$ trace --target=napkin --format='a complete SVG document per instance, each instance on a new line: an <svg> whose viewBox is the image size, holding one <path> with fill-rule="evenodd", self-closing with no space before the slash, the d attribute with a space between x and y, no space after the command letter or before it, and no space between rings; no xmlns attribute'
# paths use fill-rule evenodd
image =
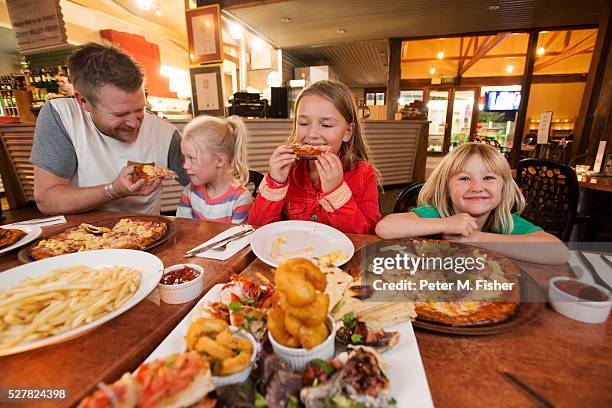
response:
<svg viewBox="0 0 612 408"><path fill-rule="evenodd" d="M221 260L226 260L251 243L250 242L252 235L252 233L229 243L224 251L208 250L195 256L199 257ZM245 226L236 226L226 230L205 242L204 242L191 250L197 249L231 235L239 232L249 226L243 225Z"/></svg>
<svg viewBox="0 0 612 408"><path fill-rule="evenodd" d="M5 226L34 226L43 227L55 225L60 224L64 224L67 222L64 216L52 216L54 217L49 217L29 220L25 220L21 222L12 223Z"/></svg>
<svg viewBox="0 0 612 408"><path fill-rule="evenodd" d="M600 277L609 285L612 286L612 268L597 254L586 252L582 252L584 256L588 259L595 269ZM570 251L570 257L569 262L570 266L576 275L582 281L586 283L595 283L591 275L589 268L583 264L575 251ZM612 261L612 256L607 256L608 260Z"/></svg>

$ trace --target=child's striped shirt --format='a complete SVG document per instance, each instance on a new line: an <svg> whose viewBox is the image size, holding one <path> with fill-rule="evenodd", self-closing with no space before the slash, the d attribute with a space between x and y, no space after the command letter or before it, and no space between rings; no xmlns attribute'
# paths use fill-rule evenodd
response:
<svg viewBox="0 0 612 408"><path fill-rule="evenodd" d="M195 185L191 183L183 190L176 215L178 217L197 219L218 222L224 222L238 224L244 223L248 217L253 200L249 191L235 180L224 194L217 198L211 198L207 195L205 185Z"/></svg>

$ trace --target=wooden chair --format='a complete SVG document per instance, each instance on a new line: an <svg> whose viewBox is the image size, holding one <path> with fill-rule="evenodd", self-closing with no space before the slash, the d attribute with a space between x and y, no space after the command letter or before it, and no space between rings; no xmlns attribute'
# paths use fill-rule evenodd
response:
<svg viewBox="0 0 612 408"><path fill-rule="evenodd" d="M424 182L419 182L417 183L413 183L409 185L401 192L397 198L394 206L393 213L401 213L409 211L417 206L417 199Z"/></svg>
<svg viewBox="0 0 612 408"><path fill-rule="evenodd" d="M518 163L516 181L526 200L527 205L521 216L567 243L569 239L575 222L579 195L579 184L574 170L564 163L552 160L536 159L523 159Z"/></svg>

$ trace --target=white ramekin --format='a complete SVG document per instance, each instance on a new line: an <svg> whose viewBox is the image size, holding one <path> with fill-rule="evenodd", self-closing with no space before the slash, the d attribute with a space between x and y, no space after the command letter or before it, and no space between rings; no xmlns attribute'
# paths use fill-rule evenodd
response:
<svg viewBox="0 0 612 408"><path fill-rule="evenodd" d="M586 301L563 291L556 286L554 282L563 281L576 281L576 279L565 277L556 277L549 280L548 298L553 309L559 313L571 319L587 323L601 323L607 320L612 304L610 300L610 292L605 288L596 284L588 283L580 281L579 282L593 287L599 290L608 296L608 301Z"/></svg>
<svg viewBox="0 0 612 408"><path fill-rule="evenodd" d="M172 271L186 267L189 267L200 272L199 276L192 280L191 281L176 285L166 285L159 283L158 288L161 300L166 303L171 304L179 304L188 302L198 297L202 293L203 287L203 280L204 270L200 265L188 263L189 264L178 264L164 269L164 275Z"/></svg>
<svg viewBox="0 0 612 408"><path fill-rule="evenodd" d="M259 349L258 343L251 334L241 329L231 326L230 325L230 329L234 335L246 338L250 341L253 347L253 352L251 357L249 366L243 370L234 374L227 376L212 376L211 379L216 388L226 385L245 382L250 375Z"/></svg>
<svg viewBox="0 0 612 408"><path fill-rule="evenodd" d="M268 337L272 345L273 351L281 358L289 363L293 370L298 371L303 370L310 361L317 359L327 360L334 356L335 348L335 321L329 314L325 321L330 333L325 341L311 349L297 348L286 347L275 340L268 330Z"/></svg>

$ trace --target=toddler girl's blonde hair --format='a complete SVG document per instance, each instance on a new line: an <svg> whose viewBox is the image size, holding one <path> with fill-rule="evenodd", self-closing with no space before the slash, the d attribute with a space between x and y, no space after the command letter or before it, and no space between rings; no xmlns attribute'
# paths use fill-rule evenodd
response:
<svg viewBox="0 0 612 408"><path fill-rule="evenodd" d="M357 107L352 93L346 85L337 81L327 80L323 80L312 83L301 91L295 103L295 111L296 113L300 102L303 97L309 95L314 95L322 97L333 103L335 107L340 113L347 123L353 127L352 136L348 142L343 142L340 148L339 157L343 157L343 166L345 171L351 170L362 160L372 164L371 155L365 136L361 120L359 119ZM292 144L296 142L297 114L296 114L293 123L293 131L287 143Z"/></svg>
<svg viewBox="0 0 612 408"><path fill-rule="evenodd" d="M455 214L450 196L449 184L452 177L462 172L472 156L477 155L481 158L487 170L501 177L503 183L500 203L492 212L486 224L483 229L495 231L504 234L510 234L514 227L512 219L512 213L521 213L525 207L525 200L519 188L512 177L510 167L506 159L500 152L490 145L475 143L467 143L456 148L446 155L434 170L422 188L418 197L418 206L426 205L437 209L441 217L449 217Z"/></svg>
<svg viewBox="0 0 612 408"><path fill-rule="evenodd" d="M236 116L231 116L225 119L208 116L199 116L192 120L185 128L183 132L182 138L194 144L198 154L199 160L202 150L209 149L216 153L225 154L229 160L232 174L239 182L243 186L248 182L249 174L247 156L247 130L242 120Z"/></svg>

